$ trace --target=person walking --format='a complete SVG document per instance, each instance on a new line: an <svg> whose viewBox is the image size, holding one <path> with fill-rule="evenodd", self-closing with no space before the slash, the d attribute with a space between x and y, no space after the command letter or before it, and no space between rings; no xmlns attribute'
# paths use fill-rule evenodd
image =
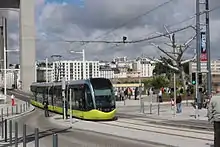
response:
<svg viewBox="0 0 220 147"><path fill-rule="evenodd" d="M177 113L181 113L182 111L182 99L181 94L178 94L176 101L177 111Z"/></svg>
<svg viewBox="0 0 220 147"><path fill-rule="evenodd" d="M45 116L45 117L49 117L48 105L49 105L48 101L46 100L45 99L43 105L44 103Z"/></svg>
<svg viewBox="0 0 220 147"><path fill-rule="evenodd" d="M214 128L214 147L220 147L220 96L213 96L210 101L208 108L208 118L209 122L213 124Z"/></svg>

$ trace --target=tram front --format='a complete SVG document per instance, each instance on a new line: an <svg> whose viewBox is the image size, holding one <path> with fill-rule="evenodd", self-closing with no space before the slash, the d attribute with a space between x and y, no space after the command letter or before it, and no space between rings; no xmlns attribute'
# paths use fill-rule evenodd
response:
<svg viewBox="0 0 220 147"><path fill-rule="evenodd" d="M116 106L115 105L115 98L113 86L110 80L109 79L101 78L92 78L94 79L90 79L90 81L93 87L94 92L94 96L95 100L96 108L98 110L106 113L115 111Z"/></svg>

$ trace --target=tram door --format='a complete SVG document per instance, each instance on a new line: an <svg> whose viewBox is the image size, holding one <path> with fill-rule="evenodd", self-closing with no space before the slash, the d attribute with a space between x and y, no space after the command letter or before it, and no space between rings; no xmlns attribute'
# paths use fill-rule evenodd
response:
<svg viewBox="0 0 220 147"><path fill-rule="evenodd" d="M72 112L73 116L74 116L78 117L83 118L82 105L82 99L81 95L82 97L82 92L78 87L74 87L73 89L73 87L69 89L69 105L73 104L72 105L72 110L73 114Z"/></svg>

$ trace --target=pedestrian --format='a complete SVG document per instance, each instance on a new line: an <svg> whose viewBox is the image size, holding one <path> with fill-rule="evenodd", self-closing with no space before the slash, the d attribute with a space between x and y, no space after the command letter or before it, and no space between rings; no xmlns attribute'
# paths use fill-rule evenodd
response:
<svg viewBox="0 0 220 147"><path fill-rule="evenodd" d="M176 100L177 112L177 113L181 113L182 111L182 98L180 94L179 93Z"/></svg>
<svg viewBox="0 0 220 147"><path fill-rule="evenodd" d="M44 106L45 114L45 117L49 117L48 105L49 105L47 100L44 100L44 104L43 102Z"/></svg>
<svg viewBox="0 0 220 147"><path fill-rule="evenodd" d="M210 101L208 108L208 118L209 122L213 124L214 126L214 147L220 147L220 96L213 96Z"/></svg>

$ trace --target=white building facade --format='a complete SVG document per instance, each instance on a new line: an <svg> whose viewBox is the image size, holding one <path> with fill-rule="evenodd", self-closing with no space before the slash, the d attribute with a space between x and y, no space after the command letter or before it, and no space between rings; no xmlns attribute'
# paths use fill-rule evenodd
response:
<svg viewBox="0 0 220 147"><path fill-rule="evenodd" d="M62 77L65 77L66 80L78 80L83 79L83 69L84 71L83 61L55 61L57 62L53 62L53 81L57 81L56 80L60 81ZM85 61L85 63L86 76L84 77L89 78L93 78L100 77L99 68L99 61Z"/></svg>
<svg viewBox="0 0 220 147"><path fill-rule="evenodd" d="M220 60L212 60L211 63L211 71L212 75L220 75ZM190 62L189 67L189 69L190 73L195 72L197 70L197 66L196 62ZM206 72L207 70L207 62L201 62L201 70L202 72Z"/></svg>
<svg viewBox="0 0 220 147"><path fill-rule="evenodd" d="M135 62L134 60L133 67L133 71L136 71L140 73L140 77L152 77L153 75L153 71L155 67L155 63L154 62L147 58L138 58Z"/></svg>

